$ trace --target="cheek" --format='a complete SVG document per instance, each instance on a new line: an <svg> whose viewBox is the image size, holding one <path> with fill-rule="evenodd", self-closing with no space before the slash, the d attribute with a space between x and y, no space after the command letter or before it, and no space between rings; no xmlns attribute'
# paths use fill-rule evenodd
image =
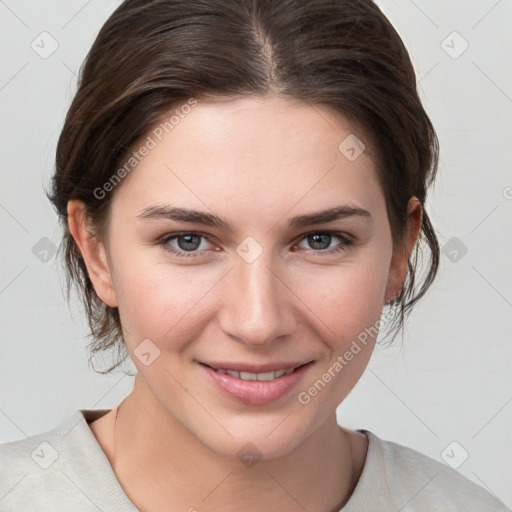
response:
<svg viewBox="0 0 512 512"><path fill-rule="evenodd" d="M376 258L366 257L359 260L357 256L341 265L322 269L295 282L294 290L329 329L328 331L335 339L332 344L337 344L357 335L363 330L376 322L382 311L387 281L387 271L386 262L380 261Z"/></svg>
<svg viewBox="0 0 512 512"><path fill-rule="evenodd" d="M151 257L147 248L136 254L125 253L116 260L115 285L126 343L133 349L142 339L149 338L159 345L172 338L174 347L179 347L181 338L185 341L201 323L201 302L214 286L216 281L211 271L201 276L197 267L180 267L161 261L155 262L155 256Z"/></svg>
<svg viewBox="0 0 512 512"><path fill-rule="evenodd" d="M304 279L300 285L299 295L306 298L305 302L327 328L323 329L325 343L328 347L330 354L315 374L307 389L303 403L320 393L324 386L329 388L323 396L325 408L334 407L344 399L364 372L372 353L379 330L387 279L387 268L386 263L379 254L387 253L375 250L367 252L364 256L360 253L345 264L317 273L315 278Z"/></svg>
<svg viewBox="0 0 512 512"><path fill-rule="evenodd" d="M322 290L317 293L309 295L308 305L327 328L322 329L323 340L329 351L329 355L318 367L311 379L299 391L297 399L300 404L315 412L315 416L323 418L346 398L364 372L373 351L379 330L382 310L382 296L384 292L387 274L383 267L361 264L340 268L316 280L315 290Z"/></svg>

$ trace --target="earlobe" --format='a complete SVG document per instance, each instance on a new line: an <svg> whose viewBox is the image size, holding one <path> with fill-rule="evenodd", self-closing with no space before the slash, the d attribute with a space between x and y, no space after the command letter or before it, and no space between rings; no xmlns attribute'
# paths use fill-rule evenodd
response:
<svg viewBox="0 0 512 512"><path fill-rule="evenodd" d="M111 270L108 261L105 246L98 240L93 231L86 213L86 208L83 202L78 200L70 200L67 206L69 230L79 248L86 265L89 276L93 284L95 292L104 303L112 307L117 307L118 303L113 282Z"/></svg>
<svg viewBox="0 0 512 512"><path fill-rule="evenodd" d="M385 304L392 300L400 291L404 283L407 274L409 258L417 239L422 223L423 209L419 200L414 196L410 198L407 209L407 223L403 238L403 243L394 248L388 276L388 281L384 301Z"/></svg>

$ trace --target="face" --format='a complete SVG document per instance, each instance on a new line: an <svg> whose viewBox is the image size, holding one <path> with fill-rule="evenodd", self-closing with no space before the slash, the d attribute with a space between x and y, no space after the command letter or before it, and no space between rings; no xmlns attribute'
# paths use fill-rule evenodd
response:
<svg viewBox="0 0 512 512"><path fill-rule="evenodd" d="M268 459L286 454L318 429L333 413L361 376L374 347L376 326L385 302L393 297L402 283L404 260L395 258L385 201L372 160L366 150L354 161L337 147L356 130L347 121L323 107L274 97L200 102L167 133L153 130L142 139L153 147L119 186L113 197L108 244L108 275L94 278L96 291L104 301L119 308L127 349L148 391L167 416L217 453L234 455L250 440Z"/></svg>

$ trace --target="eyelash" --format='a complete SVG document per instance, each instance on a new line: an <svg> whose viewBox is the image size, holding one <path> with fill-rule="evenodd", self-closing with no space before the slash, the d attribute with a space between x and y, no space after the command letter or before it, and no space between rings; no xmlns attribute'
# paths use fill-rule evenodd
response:
<svg viewBox="0 0 512 512"><path fill-rule="evenodd" d="M315 231L304 234L298 243L314 235L330 235L338 238L341 242L339 245L331 249L325 249L317 250L311 249L310 252L314 255L323 255L328 254L330 255L346 251L354 244L353 238L346 234L347 233L332 231ZM198 235L208 240L208 235L200 232L180 232L166 235L157 242L167 251L180 257L191 258L199 257L199 256L202 251L190 251L178 250L168 245L170 241L175 240L178 238L189 235Z"/></svg>

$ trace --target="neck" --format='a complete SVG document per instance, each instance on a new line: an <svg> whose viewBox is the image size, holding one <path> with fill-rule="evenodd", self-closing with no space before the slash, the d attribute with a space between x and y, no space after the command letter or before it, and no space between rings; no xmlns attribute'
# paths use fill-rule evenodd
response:
<svg viewBox="0 0 512 512"><path fill-rule="evenodd" d="M197 512L220 510L228 511L243 510L248 512L270 510L338 512L351 495L362 471L366 455L366 437L362 434L342 428L336 423L336 415L332 414L312 435L286 455L270 460L262 459L253 464L244 464L237 458L227 457L211 450L167 413L155 399L137 375L133 391L118 407L114 430L113 467L117 477L126 494L140 511L169 510Z"/></svg>

